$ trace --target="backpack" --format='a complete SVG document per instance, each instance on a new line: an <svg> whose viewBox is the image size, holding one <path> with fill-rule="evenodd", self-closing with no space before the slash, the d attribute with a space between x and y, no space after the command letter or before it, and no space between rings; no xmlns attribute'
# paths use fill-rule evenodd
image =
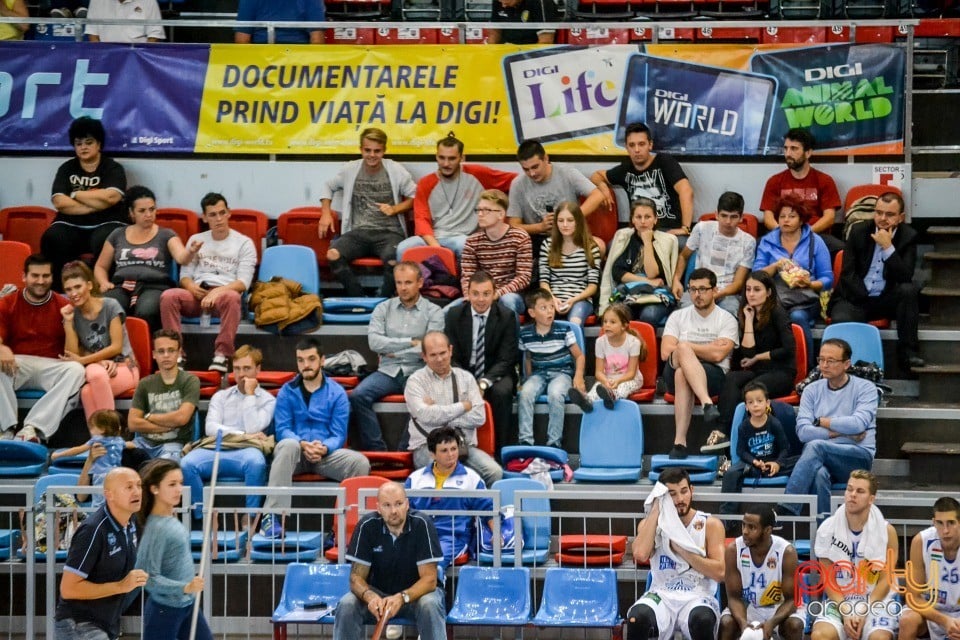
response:
<svg viewBox="0 0 960 640"><path fill-rule="evenodd" d="M855 201L848 211L845 212L844 218L843 239L845 242L849 240L849 236L853 228L857 225L866 222L873 221L875 215L874 210L878 199L877 196L869 195L860 198Z"/></svg>
<svg viewBox="0 0 960 640"><path fill-rule="evenodd" d="M367 362L363 355L354 350L345 350L325 357L324 366L324 373L329 376L334 377L342 377L353 376L364 377L370 373L370 370Z"/></svg>

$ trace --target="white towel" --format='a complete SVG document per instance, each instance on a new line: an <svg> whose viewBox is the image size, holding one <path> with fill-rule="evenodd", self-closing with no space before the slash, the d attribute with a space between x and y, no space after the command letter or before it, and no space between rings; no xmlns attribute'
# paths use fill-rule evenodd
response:
<svg viewBox="0 0 960 640"><path fill-rule="evenodd" d="M654 546L675 561L677 573L681 573L687 570L690 566L683 558L676 555L671 548L670 544L671 540L684 549L704 557L706 552L696 544L680 519L675 506L669 494L667 487L658 481L644 503L645 510L648 514L654 501L658 499L660 507L657 532Z"/></svg>
<svg viewBox="0 0 960 640"><path fill-rule="evenodd" d="M814 548L816 557L834 562L842 560L850 560L852 545L849 525L847 520L845 506L841 505L833 516L826 519L818 529ZM887 548L887 524L877 506L872 506L859 543L859 550L864 559L885 561Z"/></svg>

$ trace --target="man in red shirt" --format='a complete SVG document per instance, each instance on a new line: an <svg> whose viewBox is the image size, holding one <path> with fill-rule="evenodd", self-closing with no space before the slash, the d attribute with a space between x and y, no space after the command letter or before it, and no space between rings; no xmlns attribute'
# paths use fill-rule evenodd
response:
<svg viewBox="0 0 960 640"><path fill-rule="evenodd" d="M23 289L0 299L0 438L12 439L18 422L16 391L23 388L44 390L44 395L38 399L25 418L23 428L15 435L20 440L36 442L44 441L56 432L65 414L77 405L79 391L85 380L85 367L77 362L59 360L64 348L65 334L60 309L70 304L66 298L51 291L53 277L51 260L35 253L24 262Z"/></svg>
<svg viewBox="0 0 960 640"><path fill-rule="evenodd" d="M787 169L770 177L765 186L760 207L763 213L763 223L767 230L774 230L778 225L773 210L777 203L784 195L795 193L807 201L813 214L809 222L814 232L822 237L832 256L844 248L843 242L832 235L832 230L842 203L834 180L827 174L812 168L809 158L813 155L815 140L807 129L794 128L789 130L785 137L784 146L784 153Z"/></svg>

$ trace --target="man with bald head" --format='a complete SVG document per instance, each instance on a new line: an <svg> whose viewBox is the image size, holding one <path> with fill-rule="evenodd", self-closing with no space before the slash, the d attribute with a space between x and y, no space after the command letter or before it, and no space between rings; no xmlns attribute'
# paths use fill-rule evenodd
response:
<svg viewBox="0 0 960 640"><path fill-rule="evenodd" d="M423 640L446 640L444 592L442 583L438 578L438 564L442 559L442 552L432 518L410 509L404 486L390 481L379 488L377 511L364 516L356 526L345 557L351 562L350 591L340 600L335 614L334 637L340 640L359 640L364 637L363 626L399 616L416 621L419 636Z"/></svg>
<svg viewBox="0 0 960 640"><path fill-rule="evenodd" d="M111 640L118 637L120 630L120 619L130 592L145 585L148 576L145 571L134 569L137 552L139 531L134 516L141 507L141 480L136 472L122 466L110 471L105 477L103 485L105 504L81 524L72 539L63 573L56 613L55 640Z"/></svg>

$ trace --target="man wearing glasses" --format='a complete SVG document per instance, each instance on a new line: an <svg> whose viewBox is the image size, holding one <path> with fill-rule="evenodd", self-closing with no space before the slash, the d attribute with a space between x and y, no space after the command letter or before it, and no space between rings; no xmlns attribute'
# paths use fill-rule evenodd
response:
<svg viewBox="0 0 960 640"><path fill-rule="evenodd" d="M817 514L827 514L830 510L831 484L845 481L855 469L871 469L876 449L876 414L878 406L878 395L874 382L848 374L852 349L845 340L833 338L822 343L817 361L822 377L804 388L796 425L797 435L804 444L804 448L785 489L786 494L817 494ZM800 504L784 504L780 508L794 515L799 514Z"/></svg>
<svg viewBox="0 0 960 640"><path fill-rule="evenodd" d="M712 270L697 267L692 273L687 288L693 304L672 313L667 319L661 343L661 356L665 363L663 373L667 391L675 395L675 440L669 457L676 459L687 458L687 436L695 399L702 404L705 424L710 428L719 419L719 410L710 398L719 394L730 365L730 357L739 340L737 321L731 314L715 304L717 278Z"/></svg>
<svg viewBox="0 0 960 640"><path fill-rule="evenodd" d="M829 313L833 322L863 322L879 319L896 319L898 332L897 350L900 367L906 369L925 366L919 354L918 325L919 321L918 288L913 282L914 269L917 261L917 232L905 223L905 206L902 196L892 191L882 194L877 200L874 213L874 224L862 223L853 227L848 238L840 276L831 298Z"/></svg>

